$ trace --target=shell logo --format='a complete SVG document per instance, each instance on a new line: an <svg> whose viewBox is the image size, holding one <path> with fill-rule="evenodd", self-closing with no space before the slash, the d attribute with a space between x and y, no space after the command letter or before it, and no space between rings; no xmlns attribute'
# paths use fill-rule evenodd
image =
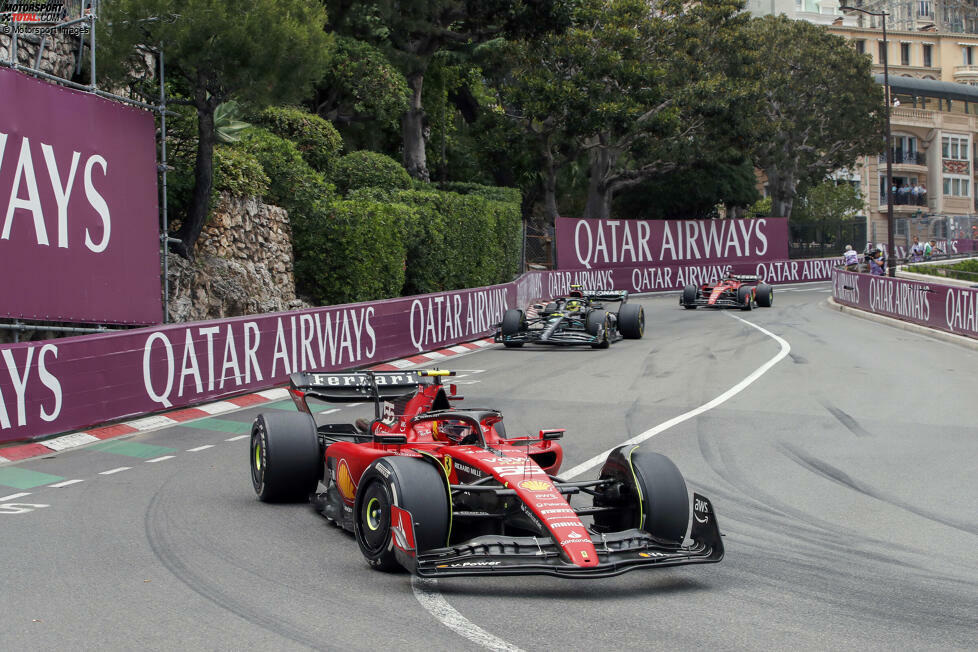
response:
<svg viewBox="0 0 978 652"><path fill-rule="evenodd" d="M549 482L538 480L525 480L519 483L519 486L530 491L549 491L554 486Z"/></svg>
<svg viewBox="0 0 978 652"><path fill-rule="evenodd" d="M345 460L341 460L337 472L336 482L338 490L343 497L351 500L355 498L356 490L356 484L353 479L347 464Z"/></svg>

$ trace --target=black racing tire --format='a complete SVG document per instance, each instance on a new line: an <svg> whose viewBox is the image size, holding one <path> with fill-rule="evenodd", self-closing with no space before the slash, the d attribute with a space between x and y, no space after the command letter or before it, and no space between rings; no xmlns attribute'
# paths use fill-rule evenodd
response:
<svg viewBox="0 0 978 652"><path fill-rule="evenodd" d="M587 315L585 324L588 334L600 337L598 341L590 344L591 347L597 349L605 349L609 348L611 335L610 316L605 310L598 309L590 311Z"/></svg>
<svg viewBox="0 0 978 652"><path fill-rule="evenodd" d="M758 284L756 291L756 302L759 307L772 307L774 296L774 290L772 286L768 284Z"/></svg>
<svg viewBox="0 0 978 652"><path fill-rule="evenodd" d="M295 413L259 414L252 426L250 453L251 476L254 489L259 499L264 502L295 502L305 500L315 491L323 472L323 455L319 444L315 422L311 415L303 412Z"/></svg>
<svg viewBox="0 0 978 652"><path fill-rule="evenodd" d="M543 311L544 314L552 314L558 310L558 304L555 302L550 302L546 304L546 305Z"/></svg>
<svg viewBox="0 0 978 652"><path fill-rule="evenodd" d="M617 322L617 328L624 338L629 339L641 339L644 333L645 323L645 318L643 306L636 304L627 303L622 305L618 313Z"/></svg>
<svg viewBox="0 0 978 652"><path fill-rule="evenodd" d="M696 309L695 301L698 297L699 291L696 285L690 284L684 287L681 304L687 309Z"/></svg>
<svg viewBox="0 0 978 652"><path fill-rule="evenodd" d="M357 491L354 510L354 533L361 551L368 564L376 570L390 572L402 568L396 558L391 519L391 505L410 512L417 552L446 546L450 529L451 509L448 494L449 485L443 471L433 463L417 458L389 456L376 460L363 472Z"/></svg>
<svg viewBox="0 0 978 652"><path fill-rule="evenodd" d="M523 311L516 309L508 309L504 314L500 329L500 333L503 337L516 335L525 330L526 323ZM504 342L504 346L511 348L518 348L523 346L523 342Z"/></svg>
<svg viewBox="0 0 978 652"><path fill-rule="evenodd" d="M594 505L602 507L614 506L619 509L595 514L594 519L596 532L610 532L633 528L643 529L661 541L679 546L685 538L689 523L689 497L683 476L673 462L666 456L653 452L640 450L638 446L626 445L613 450L609 455L600 473L600 479L615 479L617 490L612 494L598 494L594 499Z"/></svg>
<svg viewBox="0 0 978 652"><path fill-rule="evenodd" d="M748 311L752 310L752 305L751 288L747 286L740 286L737 291L737 301L741 308L741 310Z"/></svg>

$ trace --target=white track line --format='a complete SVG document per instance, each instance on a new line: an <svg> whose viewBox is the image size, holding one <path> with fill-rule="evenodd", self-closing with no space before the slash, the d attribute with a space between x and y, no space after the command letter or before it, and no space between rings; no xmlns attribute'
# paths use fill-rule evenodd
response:
<svg viewBox="0 0 978 652"><path fill-rule="evenodd" d="M47 486L50 488L59 488L64 487L83 482L83 479L72 479L74 480L69 480L49 485Z"/></svg>
<svg viewBox="0 0 978 652"><path fill-rule="evenodd" d="M102 472L99 472L100 475L110 475L121 472L126 471L131 469L131 467L120 467Z"/></svg>
<svg viewBox="0 0 978 652"><path fill-rule="evenodd" d="M13 500L30 495L30 492L22 492L2 497L0 497L0 502L4 501Z"/></svg>
<svg viewBox="0 0 978 652"><path fill-rule="evenodd" d="M331 408L333 409L329 409L319 412L319 414L324 415L335 413L340 411L340 408Z"/></svg>
<svg viewBox="0 0 978 652"><path fill-rule="evenodd" d="M433 616L444 625L459 635L476 644L491 650L510 652L522 652L521 648L514 646L484 630L467 619L449 604L437 590L435 581L412 576L411 588L419 603Z"/></svg>
<svg viewBox="0 0 978 652"><path fill-rule="evenodd" d="M450 605L438 591L436 581L412 576L412 590L419 603L437 620L461 636L490 650L516 651L520 649L489 633L467 619ZM724 313L774 339L781 348L777 354L735 385L707 403L668 420L615 446L639 444L672 427L719 406L748 387L789 354L790 346L787 341L759 326L730 313ZM580 464L561 474L565 479L571 479L604 462L612 448Z"/></svg>
<svg viewBox="0 0 978 652"><path fill-rule="evenodd" d="M197 452L208 449L214 447L214 445L203 445L190 449L189 449L185 452Z"/></svg>
<svg viewBox="0 0 978 652"><path fill-rule="evenodd" d="M225 441L230 442L236 441L250 437L250 434L244 434L246 435L241 435L225 439Z"/></svg>
<svg viewBox="0 0 978 652"><path fill-rule="evenodd" d="M176 457L172 455L166 455L168 456L163 456L151 459L145 460L145 463L155 463L168 460Z"/></svg>
<svg viewBox="0 0 978 652"><path fill-rule="evenodd" d="M788 342L764 328L730 313L723 313L761 332L776 341L780 346L780 351L774 356L741 381L712 400L698 407L670 419L625 441L618 445L628 445L639 444L668 429L721 405L738 394L749 386L789 354L791 348ZM562 477L571 479L604 462L613 447L562 473Z"/></svg>

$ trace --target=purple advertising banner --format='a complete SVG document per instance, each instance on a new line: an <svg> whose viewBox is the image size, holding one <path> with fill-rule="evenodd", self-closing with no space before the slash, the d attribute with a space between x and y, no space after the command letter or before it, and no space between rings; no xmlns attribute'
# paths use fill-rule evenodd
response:
<svg viewBox="0 0 978 652"><path fill-rule="evenodd" d="M978 291L970 288L949 286L927 281L919 281L856 273L835 269L832 276L834 300L839 303L863 310L971 338L978 338Z"/></svg>
<svg viewBox="0 0 978 652"><path fill-rule="evenodd" d="M798 260L774 260L762 262L724 262L695 265L654 265L592 269L560 270L546 273L544 293L555 296L568 294L571 285L579 285L587 289L612 290L627 290L633 293L643 293L682 289L686 284L701 284L711 282L721 278L730 272L744 274L756 274L765 282L775 284L829 280L834 267L842 263L842 257L836 258Z"/></svg>
<svg viewBox="0 0 978 652"><path fill-rule="evenodd" d="M788 259L788 218L770 218L703 220L613 220L558 218L555 227L558 265L562 269L583 269L656 265L684 265L717 262L752 262Z"/></svg>
<svg viewBox="0 0 978 652"><path fill-rule="evenodd" d="M0 67L0 280L0 317L53 321L131 324L159 324L161 317L159 223L154 119L151 113L41 81Z"/></svg>
<svg viewBox="0 0 978 652"><path fill-rule="evenodd" d="M543 273L524 274L517 282L483 288L300 311L130 330L122 332L0 346L0 443L33 439L134 415L149 413L284 384L290 373L302 370L339 370L365 366L459 343L491 334L507 309L545 298Z"/></svg>

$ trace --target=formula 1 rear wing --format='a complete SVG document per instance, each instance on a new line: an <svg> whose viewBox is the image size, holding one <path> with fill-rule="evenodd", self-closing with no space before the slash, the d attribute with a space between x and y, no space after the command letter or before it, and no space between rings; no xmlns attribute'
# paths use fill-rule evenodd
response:
<svg viewBox="0 0 978 652"><path fill-rule="evenodd" d="M379 410L380 401L397 398L410 393L423 383L424 377L434 377L435 383L440 384L441 376L453 376L455 372L440 370L415 370L413 371L379 372L371 371L321 373L313 372L299 372L291 374L289 389L290 395L300 411L310 412L305 400L312 398L327 402L360 402L373 401Z"/></svg>
<svg viewBox="0 0 978 652"><path fill-rule="evenodd" d="M744 282L756 282L761 281L760 275L740 274L730 274L729 278L739 281Z"/></svg>
<svg viewBox="0 0 978 652"><path fill-rule="evenodd" d="M583 295L588 298L600 301L619 301L623 303L627 302L628 296L628 290L583 290Z"/></svg>

